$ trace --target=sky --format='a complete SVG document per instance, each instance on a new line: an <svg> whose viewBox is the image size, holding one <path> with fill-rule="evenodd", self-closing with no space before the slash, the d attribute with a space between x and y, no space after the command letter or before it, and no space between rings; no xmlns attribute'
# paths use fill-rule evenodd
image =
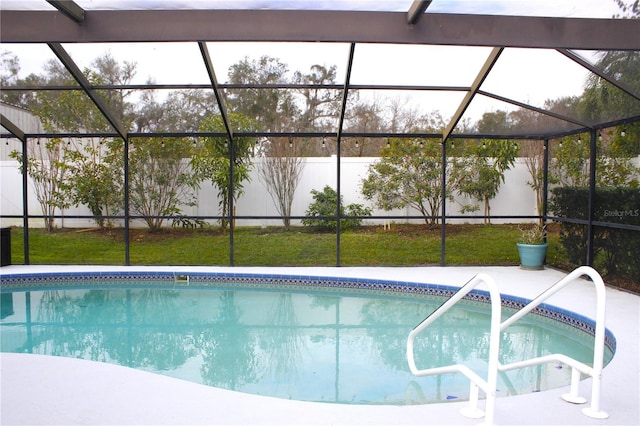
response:
<svg viewBox="0 0 640 426"><path fill-rule="evenodd" d="M490 48L475 47L357 44L355 52L351 84L385 84L469 86L490 52ZM481 89L539 107L548 99L582 94L588 72L554 50L506 49ZM96 57L108 51L117 61L137 62L137 75L132 83L145 83L150 79L157 83L209 83L197 43L131 44L90 45L66 44L65 48L81 68L88 67ZM278 58L293 71L307 72L313 64L337 66L337 84L344 82L349 44L323 43L208 43L219 82L226 82L228 67L246 57L256 59L263 54ZM610 17L619 11L613 0L434 0L426 13L487 13L537 16ZM85 9L113 7L163 8L168 4L178 7L194 7L284 9L312 7L319 9L380 10L407 11L412 0L370 1L340 0L309 2L290 0L195 0L185 1L133 0L126 1L76 0ZM45 45L2 45L0 49L13 51L20 57L21 78L32 72L41 73L44 62L55 57ZM413 93L409 102L424 110L439 110L445 118L452 115L463 97L462 92L448 93ZM486 110L509 109L513 107L477 96L466 115L477 120ZM26 8L52 8L43 0L1 0L1 9ZM407 97L405 92L383 92L380 97ZM593 59L592 52L578 52ZM168 66L168 58L180 67Z"/></svg>

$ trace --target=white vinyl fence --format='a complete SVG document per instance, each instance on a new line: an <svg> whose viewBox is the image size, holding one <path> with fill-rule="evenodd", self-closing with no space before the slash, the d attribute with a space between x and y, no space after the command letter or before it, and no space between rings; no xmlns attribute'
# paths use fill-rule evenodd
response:
<svg viewBox="0 0 640 426"><path fill-rule="evenodd" d="M491 200L491 216L525 216L536 215L535 194L526 183L530 178L523 160L519 158L514 167L505 173L505 181L495 199ZM292 216L303 216L312 200L311 190L323 191L325 184L337 189L337 157L305 158L304 169L295 196L292 208ZM251 174L251 181L244 184L244 193L236 204L236 216L279 216L275 205L257 171L260 159L257 159ZM0 212L2 216L13 215L22 216L22 178L16 160L0 161ZM363 198L361 192L362 179L366 176L369 165L378 158L344 157L341 160L341 192L344 204L358 203L373 208L372 203ZM183 207L183 214L191 216L214 216L219 214L217 192L209 183L203 182L197 195L198 203L196 207ZM68 217L91 214L88 208L82 206L75 208L66 209L58 214L65 217L56 220L56 227L93 227L96 223L90 219L73 219ZM282 226L282 219L238 219L236 226ZM34 193L33 184L29 181L28 209L30 215L42 215L42 211ZM373 216L417 216L418 212L408 208L387 212L374 208ZM397 219L371 219L364 222L369 225L377 225L408 222L423 223L421 220ZM471 201L459 199L454 202L447 202L447 215L459 215L461 206ZM0 226L21 226L23 223L21 218L11 219L3 218ZM44 226L42 220L30 219L30 227ZM474 223L482 221L475 219L461 219L451 222L465 222ZM493 219L493 223L515 222L512 220L505 220ZM470 216L482 213L482 205L480 212L466 214ZM292 225L299 225L301 221L292 221ZM134 226L145 226L142 222ZM172 223L168 220L167 227Z"/></svg>

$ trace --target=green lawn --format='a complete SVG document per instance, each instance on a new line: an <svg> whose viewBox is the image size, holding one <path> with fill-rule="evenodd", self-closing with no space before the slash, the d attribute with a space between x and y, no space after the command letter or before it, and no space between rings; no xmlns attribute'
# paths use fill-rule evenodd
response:
<svg viewBox="0 0 640 426"><path fill-rule="evenodd" d="M430 229L423 225L397 225L386 231L381 227L368 227L343 233L340 240L341 266L411 266L440 264L440 228ZM305 228L296 228L286 231L282 228L247 228L235 228L233 247L235 266L336 266L336 249L337 239L335 234L312 232ZM156 233L135 229L130 232L130 261L132 265L229 265L230 242L229 235L218 228L193 230L171 229ZM64 229L50 234L41 229L31 229L29 233L30 264L95 264L116 265L125 263L125 250L123 232L120 228L108 231ZM515 245L521 232L513 225L447 225L446 265L518 265L518 257ZM12 228L12 264L24 264L23 232L22 228ZM557 233L550 232L548 264L562 267L566 262L561 250Z"/></svg>

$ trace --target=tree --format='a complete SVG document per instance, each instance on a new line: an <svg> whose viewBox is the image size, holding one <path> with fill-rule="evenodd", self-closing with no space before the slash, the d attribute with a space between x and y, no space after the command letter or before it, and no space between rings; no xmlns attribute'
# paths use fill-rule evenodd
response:
<svg viewBox="0 0 640 426"><path fill-rule="evenodd" d="M495 134L510 131L513 126L508 112L501 110L484 113L477 124L478 132L486 134L493 133Z"/></svg>
<svg viewBox="0 0 640 426"><path fill-rule="evenodd" d="M369 133L383 132L385 129L385 124L382 116L383 106L381 100L375 97L371 100L359 100L356 95L350 102L350 113L346 124L348 131L352 132ZM342 144L343 155L362 157L363 156L373 156L378 154L382 140L381 138L374 139L369 137L355 137L347 142Z"/></svg>
<svg viewBox="0 0 640 426"><path fill-rule="evenodd" d="M640 154L640 145L637 140L640 132L638 123L632 123L606 131L601 131L596 140L597 155L596 160L596 185L600 187L607 186L638 186L638 170L629 159ZM634 98L593 73L586 81L585 90L577 105L579 111L583 119L593 122L618 119L622 116L630 116L640 114L640 107ZM561 184L567 186L587 186L589 182L589 162L590 144L578 137L564 137L552 163L554 176L558 178ZM614 78L636 94L640 91L640 54L635 51L608 51L601 54L596 64L604 73ZM637 0L630 3L620 0L615 1L627 18L636 19L640 16Z"/></svg>
<svg viewBox="0 0 640 426"><path fill-rule="evenodd" d="M300 125L305 126L322 126L325 118L331 114L332 93L324 89L307 88L300 90L306 101L307 110L302 114L291 92L277 89L243 89L239 96L231 95L228 103L235 111L253 119L252 126L256 124L267 130L275 132ZM263 159L258 170L261 177L287 229L290 225L291 205L304 165L300 156L306 148L303 144L297 143L292 139L266 137L262 144ZM282 84L290 82L287 66L275 58L263 56L258 60L244 59L230 68L229 78L232 83ZM308 75L296 72L294 79L297 83L323 84L335 79L335 67L328 69L315 64ZM220 184L228 185L225 181Z"/></svg>
<svg viewBox="0 0 640 426"><path fill-rule="evenodd" d="M300 115L293 100L293 94L289 91L273 89L244 88L228 92L227 100L230 110L249 118L255 122L254 126L264 131L278 131L281 127L282 120L289 122L290 118ZM288 83L288 70L287 65L274 58L265 55L256 60L250 60L246 57L238 63L233 65L229 69L229 83L233 84L262 85Z"/></svg>
<svg viewBox="0 0 640 426"><path fill-rule="evenodd" d="M33 111L51 131L88 132L93 131L100 132L113 130L103 115L83 91L75 90L49 90L37 92L36 96L31 98L24 98L24 102L20 105ZM116 84L125 85L130 83L136 72L136 64L127 62L120 64L108 53L92 60L90 67L83 70L84 75L92 86ZM128 128L132 120L133 105L127 101L131 91L125 90L99 90L98 93L109 109L125 128ZM60 62L55 60L50 60L45 65L45 74L36 78L32 81L44 85L77 86L77 83ZM19 80L17 84L24 83Z"/></svg>
<svg viewBox="0 0 640 426"><path fill-rule="evenodd" d="M452 175L453 184L459 194L468 196L484 203L484 224L490 223L490 200L496 197L500 184L504 182L504 173L514 165L518 149L517 145L511 141L497 140L487 140L480 144L467 144L463 155L455 160L456 165L453 170ZM475 210L478 206L466 206L462 211Z"/></svg>
<svg viewBox="0 0 640 426"><path fill-rule="evenodd" d="M39 191L49 190L56 192L48 195L41 193L38 199L45 203L42 210L50 212L52 200L57 199L53 204L57 207L84 204L89 207L97 223L102 227L105 222L103 217L118 210L123 204L122 192L116 189L122 184L113 180L123 177L120 169L116 169L107 161L109 157L108 138L82 137L84 138L66 138L66 144L60 140L53 140L41 145L35 145L39 148L34 152L35 158L28 160L34 164L46 164L50 171L46 173L29 167L28 173L39 182ZM33 97L15 99L31 109L40 120L45 130L49 132L65 131L74 132L109 131L111 126L84 92L75 90L67 91L47 91L39 92ZM108 54L93 60L92 65L97 71L85 69L84 74L92 85L113 84L127 84L135 73L135 64L126 63L121 66ZM46 74L32 79L50 84L73 85L76 83L63 67L55 61L49 61L45 66ZM127 93L102 91L102 95L110 109L115 112L125 125L131 106L126 100ZM64 179L57 182L44 182L49 179ZM14 158L21 160L21 156L15 153ZM63 201L58 199L62 196L70 198ZM52 227L52 222L48 222L47 228ZM51 152L43 151L51 148Z"/></svg>
<svg viewBox="0 0 640 426"><path fill-rule="evenodd" d="M63 209L69 207L68 186L69 170L64 161L65 150L66 146L60 138L44 140L40 139L26 144L27 152L26 171L24 165L24 152L14 150L8 156L18 161L21 174L26 173L32 179L37 199L43 212L45 229L50 232L54 230L55 221L54 217L57 209ZM4 50L0 56L1 60L0 84L5 85L20 84L22 80L18 79L20 67L18 58ZM2 100L15 105L25 106L25 99L32 101L35 97L23 97L12 92L1 92ZM32 76L30 80L43 81L43 77Z"/></svg>
<svg viewBox="0 0 640 426"><path fill-rule="evenodd" d="M80 140L69 140L71 148L67 148L64 155L65 163L70 170L68 184L71 197L74 205L86 205L91 211L98 226L103 227L113 224L108 217L118 213L123 209L124 198L122 194L123 176L123 170L118 166L122 163L113 159L114 152L112 147L123 143L119 141L114 141L101 138L84 138Z"/></svg>
<svg viewBox="0 0 640 426"><path fill-rule="evenodd" d="M23 79L19 78L20 66L20 60L16 55L8 51L0 51L0 86L7 87L21 85L40 85L45 84L45 77L34 74L31 74ZM33 104L36 97L36 92L30 91L18 91L2 90L0 93L0 99L8 104L21 107L27 109Z"/></svg>
<svg viewBox="0 0 640 426"><path fill-rule="evenodd" d="M70 207L68 188L70 170L64 162L64 155L66 144L58 138L43 141L39 139L34 143L27 144L28 154L25 171L23 161L23 153L15 150L10 153L10 157L18 161L21 173L26 173L32 179L37 199L43 211L45 229L50 232L54 230L56 210Z"/></svg>
<svg viewBox="0 0 640 426"><path fill-rule="evenodd" d="M395 97L388 100L386 110L389 114L387 129L392 133L410 132L420 127L422 123L419 109L415 106L409 104L410 97L403 98ZM440 114L437 110L431 113L431 117L437 117L441 118Z"/></svg>
<svg viewBox="0 0 640 426"><path fill-rule="evenodd" d="M158 100L154 91L146 91L141 95L141 99L134 124L138 132L156 131L171 132L180 132L197 131L203 118L212 114L218 114L215 100L212 95L196 89L171 91L162 102Z"/></svg>
<svg viewBox="0 0 640 426"><path fill-rule="evenodd" d="M70 196L74 205L84 204L90 209L97 224L102 227L109 222L103 218L121 210L124 202L122 191L118 190L122 185L123 172L118 166L119 162L114 163L111 148L123 142L100 137L84 137L82 138L69 138L64 153L64 162L70 170L68 184ZM54 96L41 95L35 110L43 123L45 128L50 131L61 130L73 132L100 131L109 131L109 125L88 97L81 91L64 91ZM109 99L109 103L121 118L130 107L124 98L117 97ZM105 80L103 76L85 69L88 79L94 84L103 84ZM115 76L109 76L109 80L114 80Z"/></svg>
<svg viewBox="0 0 640 426"><path fill-rule="evenodd" d="M614 0L620 9L623 15L617 15L613 17L619 18L622 17L632 19L640 19L640 1L636 0L628 0L630 1L622 0Z"/></svg>
<svg viewBox="0 0 640 426"><path fill-rule="evenodd" d="M336 66L328 67L316 64L311 66L309 73L305 74L299 71L295 72L292 80L293 84L307 85L297 91L304 100L304 105L300 108L294 108L290 109L289 123L286 125L300 130L315 131L331 130L335 128L335 124L339 114L342 96L342 90L318 87L312 86L331 85L336 85ZM331 141L324 140L324 145L309 143L314 139L297 139L301 142L296 145L296 153L300 156L325 156L331 149L327 150L327 145L332 145ZM299 101L296 105L301 104Z"/></svg>
<svg viewBox="0 0 640 426"><path fill-rule="evenodd" d="M526 183L533 189L536 199L536 210L538 215L542 216L544 205L544 146L543 142L538 140L539 141L522 141L520 151L522 156L530 178Z"/></svg>
<svg viewBox="0 0 640 426"><path fill-rule="evenodd" d="M213 136L202 138L203 144L192 159L191 164L199 180L209 180L218 190L219 207L222 218L220 222L224 230L229 222L227 218L231 215L230 204L231 200L236 201L243 192L243 183L249 179L249 173L253 164L252 159L257 138L253 137L234 137L231 142L227 136ZM251 119L236 113L231 113L228 119L236 132L244 132L249 133L255 130L255 122ZM220 116L209 116L202 121L200 130L204 132L224 132L224 124Z"/></svg>
<svg viewBox="0 0 640 426"><path fill-rule="evenodd" d="M99 80L100 84L121 86L130 84L137 71L137 64L134 62L118 62L112 55L108 52L94 59L92 63L92 67L95 73L94 79ZM112 89L98 91L116 117L125 127L129 128L133 119L133 106L127 101L134 89Z"/></svg>
<svg viewBox="0 0 640 426"><path fill-rule="evenodd" d="M326 185L322 192L315 190L311 190L313 201L305 213L308 217L302 220L303 225L313 227L319 230L326 231L335 231L337 227L338 195L334 189ZM371 209L359 204L350 204L345 206L341 195L339 215L341 220L341 229L345 230L355 228L360 226L362 222L362 216L371 216Z"/></svg>
<svg viewBox="0 0 640 426"><path fill-rule="evenodd" d="M306 129L310 131L327 129L334 125L335 121L339 114L342 92L341 90L312 87L308 86L298 90L305 100L305 108L300 117L300 124ZM299 71L294 72L293 83L303 85L336 85L336 65L328 67L316 64L311 66L309 74L304 74Z"/></svg>
<svg viewBox="0 0 640 426"><path fill-rule="evenodd" d="M632 186L638 186L640 169L632 164L631 160L634 150L634 142L629 143L627 137L618 135L608 140L601 138L596 139L596 149L598 153L596 157L596 186L601 187ZM561 186L570 187L589 187L590 171L590 144L579 137L568 136L563 138L554 151L554 157L550 162L550 170L553 177Z"/></svg>
<svg viewBox="0 0 640 426"><path fill-rule="evenodd" d="M96 137L85 137L81 138L69 138L64 155L64 162L70 170L68 185L73 204L88 206L99 226L106 226L105 216L115 214L121 210L124 203L123 191L119 190L123 184L122 162L113 155L112 148L121 153L122 141L108 138ZM44 92L38 96L35 110L48 131L62 130L72 132L110 131L110 124L83 91L61 91L54 93ZM93 70L85 69L84 74L93 85L114 84L128 84L135 74L136 64L130 63L120 64L108 53L92 61ZM131 120L132 105L127 101L130 91L101 91L100 94L109 108L124 126L128 126ZM58 66L50 63L48 79L52 81L61 80L64 85L74 85L74 80L67 76L66 71Z"/></svg>
<svg viewBox="0 0 640 426"><path fill-rule="evenodd" d="M271 138L267 143L268 145L259 167L258 171L266 187L268 192L276 206L277 211L281 215L285 228L289 230L290 224L291 209L296 189L299 183L305 163L301 157L297 155L297 144L283 138Z"/></svg>
<svg viewBox="0 0 640 426"><path fill-rule="evenodd" d="M478 131L482 134L520 132L542 132L552 124L546 116L525 108L521 108L510 112L500 110L493 112L485 112L477 124ZM530 140L520 142L520 154L524 160L529 176L527 183L534 191L536 202L537 213L541 215L543 210L544 194L544 177L543 173L544 147L543 142L539 140ZM547 109L556 110L555 102L546 101ZM465 206L464 210L470 209L474 210L476 206ZM566 105L569 98L565 98L565 102L559 102L560 105Z"/></svg>
<svg viewBox="0 0 640 426"><path fill-rule="evenodd" d="M8 51L0 51L0 84L3 86L9 86L14 83L17 79L18 74L20 69L19 58L14 54Z"/></svg>
<svg viewBox="0 0 640 426"><path fill-rule="evenodd" d="M362 183L362 194L369 200L373 200L377 207L387 211L408 206L418 210L424 216L426 224L437 224L439 212L443 203L442 190L442 175L441 144L435 140L390 140L389 145L381 150L381 159L369 166L368 174Z"/></svg>
<svg viewBox="0 0 640 426"><path fill-rule="evenodd" d="M152 232L160 230L167 216L179 215L181 212L180 205L192 206L196 204L194 191L198 188L199 180L190 168L188 159L192 156L193 144L188 138L169 138L155 137L132 140L129 146L129 197L131 210L134 215L140 215Z"/></svg>
<svg viewBox="0 0 640 426"><path fill-rule="evenodd" d="M133 213L141 215L151 230L155 231L162 227L167 216L181 216L183 206L192 206L196 204L195 192L203 178L193 167L193 157L197 151L197 144L192 139L155 137L146 139L135 139L130 143L129 160L129 180L131 209ZM215 110L209 106L213 104L210 98L195 89L170 93L162 102L157 99L154 92L144 92L136 113L135 127L140 132L164 132L196 130L200 127L204 114L212 114ZM121 149L114 158L122 158Z"/></svg>
<svg viewBox="0 0 640 426"><path fill-rule="evenodd" d="M594 122L619 119L623 116L628 116L640 114L640 107L637 100L593 73L587 80L585 89L579 106L582 116L587 120ZM601 55L595 66L636 93L640 92L640 51L608 51Z"/></svg>

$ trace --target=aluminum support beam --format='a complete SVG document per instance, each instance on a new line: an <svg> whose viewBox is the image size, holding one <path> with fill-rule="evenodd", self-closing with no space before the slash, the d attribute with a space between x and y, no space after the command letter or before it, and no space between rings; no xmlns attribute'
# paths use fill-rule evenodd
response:
<svg viewBox="0 0 640 426"><path fill-rule="evenodd" d="M86 20L81 26L70 20L61 19L57 11L1 10L2 43L95 42L247 41L337 42L392 43L565 49L608 50L640 50L640 19L595 19L456 14L424 14L419 25L413 26L407 25L407 14L403 12L288 10L114 10L85 11Z"/></svg>
<svg viewBox="0 0 640 426"><path fill-rule="evenodd" d="M84 9L77 4L71 0L47 0L47 2L71 19L77 23L82 23L85 17L85 13Z"/></svg>
<svg viewBox="0 0 640 426"><path fill-rule="evenodd" d="M25 132L23 131L3 114L0 114L0 125L3 127L23 143L26 142Z"/></svg>
<svg viewBox="0 0 640 426"><path fill-rule="evenodd" d="M226 107L222 93L219 87L213 64L212 64L209 52L205 42L199 41L198 45L202 55L211 83L225 128L228 140L229 152L229 176L234 176L235 150L235 145L233 139L233 133L226 112ZM228 189L230 196L228 197L229 243L229 266L234 266L234 179L229 179L229 184Z"/></svg>
<svg viewBox="0 0 640 426"><path fill-rule="evenodd" d="M443 141L446 142L446 141L462 117L467 108L494 65L504 49L497 47L491 50L491 52L475 79L470 89L466 94L443 133Z"/></svg>
<svg viewBox="0 0 640 426"><path fill-rule="evenodd" d="M597 75L624 92L629 95L633 97L637 100L640 100L640 95L636 93L630 88L625 84L617 80L613 77L609 75L602 70L590 63L576 53L569 51L565 49L558 49L558 51L580 65L586 68L593 73Z"/></svg>
<svg viewBox="0 0 640 426"><path fill-rule="evenodd" d="M255 83L237 84L239 83L219 83L218 88L223 90L230 89L315 89L340 90L343 88L343 84L282 83L267 83L263 84ZM148 83L146 84L109 84L93 85L93 90L168 90L191 89L207 89L212 86L209 84L195 84L187 83L165 84L158 84ZM443 91L464 92L469 90L469 86L440 86L418 85L400 85L354 84L350 84L350 90L378 90L401 91ZM30 84L26 85L20 85L4 86L0 89L7 92L32 91L38 90L47 91L64 91L83 90L79 87L60 85Z"/></svg>
<svg viewBox="0 0 640 426"><path fill-rule="evenodd" d="M420 20L431 3L431 0L414 0L408 11L407 16L407 22L409 25L413 25L417 24L419 20Z"/></svg>
<svg viewBox="0 0 640 426"><path fill-rule="evenodd" d="M337 133L337 137L338 143L342 137L344 120L346 112L346 108L348 99L348 93L350 86L350 80L353 62L355 48L355 44L351 43L346 74L345 81L343 88L343 95L341 103L341 108L338 125Z"/></svg>
<svg viewBox="0 0 640 426"><path fill-rule="evenodd" d="M124 197L124 234L125 256L125 265L130 266L130 236L131 218L130 197L129 160L130 142L128 138L125 138L123 142L123 163Z"/></svg>
<svg viewBox="0 0 640 426"><path fill-rule="evenodd" d="M596 203L596 188L597 184L596 180L597 176L597 137L596 130L592 129L590 132L590 150L589 173L589 186L588 209L587 238L587 244L586 265L593 266L595 250L594 231L594 221L596 217L595 211Z"/></svg>
<svg viewBox="0 0 640 426"><path fill-rule="evenodd" d="M29 156L28 143L26 137L22 142L22 195L23 217L23 229L24 261L25 265L30 265L29 234L29 206L28 197L30 189L28 184L29 174Z"/></svg>
<svg viewBox="0 0 640 426"><path fill-rule="evenodd" d="M127 131L119 121L109 109L105 101L91 86L91 84L76 64L60 44L56 43L48 43L49 46L54 53L94 103L103 115L120 136L123 140L127 138Z"/></svg>
<svg viewBox="0 0 640 426"><path fill-rule="evenodd" d="M549 177L549 139L545 137L544 141L543 154L543 185L542 192L543 196L542 205L542 212L538 212L543 215L541 219L545 225L548 218L548 199ZM546 234L545 237L545 242L547 242L546 239Z"/></svg>
<svg viewBox="0 0 640 426"><path fill-rule="evenodd" d="M233 140L233 131L230 126L226 110L226 106L222 92L218 83L214 67L212 63L208 49L205 42L198 42L199 47L210 79L212 88L214 92L224 125L230 142Z"/></svg>
<svg viewBox="0 0 640 426"><path fill-rule="evenodd" d="M355 50L355 43L351 43L349 54L342 99L336 139L337 154L336 189L337 194L336 209L336 265L337 267L341 266L341 218L340 214L341 208L341 143L348 99L348 94L354 56Z"/></svg>
<svg viewBox="0 0 640 426"><path fill-rule="evenodd" d="M575 124L580 126L589 128L593 126L593 125L574 118L570 117L547 110L540 108L508 98L488 92L487 92L478 89L477 93L497 100L517 106L521 108L526 109L540 113L557 119Z"/></svg>

